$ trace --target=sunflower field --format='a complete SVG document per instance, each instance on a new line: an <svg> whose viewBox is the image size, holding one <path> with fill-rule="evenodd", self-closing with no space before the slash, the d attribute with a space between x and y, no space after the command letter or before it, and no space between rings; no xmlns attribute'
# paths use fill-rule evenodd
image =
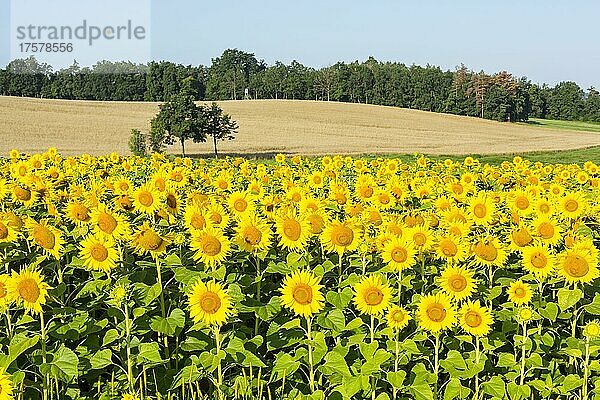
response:
<svg viewBox="0 0 600 400"><path fill-rule="evenodd" d="M261 162L237 158L210 161L174 158L156 154L150 157L64 157L52 148L43 154L25 155L13 150L0 164L0 400L61 399L220 399L420 399L600 399L600 299L598 266L600 239L600 167L592 161L581 165L535 164L518 157L493 166L472 159L436 161L417 155L411 163L392 158L286 157Z"/></svg>

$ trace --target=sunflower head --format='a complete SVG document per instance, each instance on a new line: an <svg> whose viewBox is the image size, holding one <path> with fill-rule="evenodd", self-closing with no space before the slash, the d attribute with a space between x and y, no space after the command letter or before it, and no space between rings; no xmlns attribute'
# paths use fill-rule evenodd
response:
<svg viewBox="0 0 600 400"><path fill-rule="evenodd" d="M377 316L383 313L389 306L391 298L391 289L387 284L382 282L381 276L377 274L375 274L365 277L354 286L354 296L353 300L360 313Z"/></svg>
<svg viewBox="0 0 600 400"><path fill-rule="evenodd" d="M459 301L468 298L473 292L475 288L473 274L471 271L463 267L447 267L442 273L440 279L440 286L445 293L453 299Z"/></svg>
<svg viewBox="0 0 600 400"><path fill-rule="evenodd" d="M583 333L586 339L595 339L599 337L600 337L600 323L598 320L594 320L587 323L583 330Z"/></svg>
<svg viewBox="0 0 600 400"><path fill-rule="evenodd" d="M466 332L475 336L484 336L488 334L491 329L491 327L493 320L490 309L480 305L479 301L467 302L461 308L459 312L459 322L461 326Z"/></svg>
<svg viewBox="0 0 600 400"><path fill-rule="evenodd" d="M418 307L417 317L421 328L422 328L436 334L443 330L451 328L456 321L456 315L457 313L455 307L452 305L450 297L443 293L426 295L422 297Z"/></svg>
<svg viewBox="0 0 600 400"><path fill-rule="evenodd" d="M387 311L387 320L388 326L394 330L394 331L398 331L406 327L411 319L409 312L402 307L396 305L392 305Z"/></svg>
<svg viewBox="0 0 600 400"><path fill-rule="evenodd" d="M509 300L517 305L523 305L529 303L533 297L533 293L531 287L527 284L520 280L518 280L511 283L507 291Z"/></svg>
<svg viewBox="0 0 600 400"><path fill-rule="evenodd" d="M36 270L23 269L20 273L15 272L11 278L6 282L7 295L10 299L14 299L17 304L23 304L26 313L30 312L38 314L42 312L42 307L46 302L48 291L50 286L44 282L40 273Z"/></svg>
<svg viewBox="0 0 600 400"><path fill-rule="evenodd" d="M224 287L219 283L213 280L206 283L199 281L194 284L188 294L188 310L195 323L201 322L207 325L220 326L224 324L229 316L231 316L234 312L231 298Z"/></svg>
<svg viewBox="0 0 600 400"><path fill-rule="evenodd" d="M281 290L281 298L283 305L293 311L296 314L308 318L322 310L324 306L324 298L321 292L322 287L319 283L321 280L309 271L296 271L285 278Z"/></svg>

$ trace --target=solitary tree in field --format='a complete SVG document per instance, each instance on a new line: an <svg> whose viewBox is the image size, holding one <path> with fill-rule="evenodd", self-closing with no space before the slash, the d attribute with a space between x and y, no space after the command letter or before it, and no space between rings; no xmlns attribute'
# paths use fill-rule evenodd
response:
<svg viewBox="0 0 600 400"><path fill-rule="evenodd" d="M221 140L232 140L237 132L238 126L236 122L217 105L214 101L209 108L208 106L202 108L201 115L201 131L203 136L206 137L211 136L213 140L214 153L216 158L218 157L217 142Z"/></svg>
<svg viewBox="0 0 600 400"><path fill-rule="evenodd" d="M162 140L165 144L172 145L178 140L181 144L183 157L185 155L185 141L190 139L196 142L204 142L206 138L205 132L201 129L202 115L202 108L197 106L193 101L193 97L188 95L179 94L172 97L171 100L161 105L159 113L151 120L151 129L153 137L162 136Z"/></svg>

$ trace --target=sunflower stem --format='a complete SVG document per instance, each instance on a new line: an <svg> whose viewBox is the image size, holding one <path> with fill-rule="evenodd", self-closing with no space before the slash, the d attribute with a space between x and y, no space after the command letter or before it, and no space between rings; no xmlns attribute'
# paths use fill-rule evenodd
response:
<svg viewBox="0 0 600 400"><path fill-rule="evenodd" d="M589 367L589 360L590 356L589 343L589 338L586 338L585 343L585 350L584 373L583 381L582 396L582 400L588 400L588 389Z"/></svg>
<svg viewBox="0 0 600 400"><path fill-rule="evenodd" d="M129 309L127 300L125 300L124 303L125 328L126 338L126 343L127 365L127 374L129 389L132 393L134 389L134 381L132 361L131 352L131 322L129 316Z"/></svg>
<svg viewBox="0 0 600 400"><path fill-rule="evenodd" d="M308 341L307 345L308 349L309 373L309 382L311 393L314 393L315 390L314 377L313 354L312 349L312 319L310 316L307 320L307 337Z"/></svg>
<svg viewBox="0 0 600 400"><path fill-rule="evenodd" d="M341 288L342 278L343 269L342 264L342 260L343 252L342 254L338 253L339 255L339 265L338 267L339 271L338 284L338 288Z"/></svg>
<svg viewBox="0 0 600 400"><path fill-rule="evenodd" d="M219 359L217 369L217 387L219 400L223 398L223 395L221 390L222 382L223 384L222 369L221 360L219 354L221 350L220 351L221 344L220 333L219 331L220 329L218 325L214 327L215 331L215 337L216 351L218 359Z"/></svg>
<svg viewBox="0 0 600 400"><path fill-rule="evenodd" d="M7 308L5 312L5 314L7 322L7 337L9 338L9 342L12 341L13 335L13 330L12 323L10 315L10 310Z"/></svg>
<svg viewBox="0 0 600 400"><path fill-rule="evenodd" d="M527 331L527 323L523 321L523 335L521 353L521 358L520 379L520 385L524 384L525 375L526 353Z"/></svg>
<svg viewBox="0 0 600 400"><path fill-rule="evenodd" d="M395 353L394 372L396 373L398 372L399 362L399 329L396 333L395 338ZM397 397L397 390L394 386L393 393L393 399L395 400Z"/></svg>
<svg viewBox="0 0 600 400"><path fill-rule="evenodd" d="M371 315L370 320L370 344L374 343L375 339L375 319L374 315ZM375 400L376 396L376 379L373 375L373 383L372 400Z"/></svg>
<svg viewBox="0 0 600 400"><path fill-rule="evenodd" d="M47 360L46 351L46 330L44 316L43 312L41 312L40 315L41 339L42 343L41 342L42 354L42 364L46 364ZM42 387L43 385L43 399L46 400L48 399L48 386L47 388L48 380L48 375L44 373L43 376Z"/></svg>
<svg viewBox="0 0 600 400"><path fill-rule="evenodd" d="M475 338L475 353L476 363L479 364L480 360L480 353L479 346L480 348L479 338L477 335ZM478 400L479 396L479 374L478 372L475 376L475 391L474 400Z"/></svg>
<svg viewBox="0 0 600 400"><path fill-rule="evenodd" d="M158 258L156 258L157 281L161 289L160 294L160 304L162 317L166 319L167 318L166 311L164 296L164 288L162 282L162 274L161 265ZM163 343L165 350L166 357L170 360L170 355L167 335L163 335Z"/></svg>
<svg viewBox="0 0 600 400"><path fill-rule="evenodd" d="M402 270L399 270L398 273L398 304L401 305L402 303Z"/></svg>
<svg viewBox="0 0 600 400"><path fill-rule="evenodd" d="M258 256L255 257L256 265L257 275L256 298L258 303L260 303L261 297L261 286L262 280L260 266L260 261ZM257 336L259 332L259 329L260 321L257 313L255 316L255 336Z"/></svg>
<svg viewBox="0 0 600 400"><path fill-rule="evenodd" d="M438 374L439 370L439 356L440 340L439 333L435 335L434 356L434 373L436 377L435 385L434 386L434 390L435 398L438 398L438 384L439 378Z"/></svg>

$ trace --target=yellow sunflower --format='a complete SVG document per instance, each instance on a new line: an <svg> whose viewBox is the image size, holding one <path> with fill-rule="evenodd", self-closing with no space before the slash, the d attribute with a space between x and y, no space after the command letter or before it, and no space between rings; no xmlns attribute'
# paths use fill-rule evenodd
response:
<svg viewBox="0 0 600 400"><path fill-rule="evenodd" d="M565 280L568 284L577 283L582 283L586 284L591 282L600 276L598 266L598 260L590 250L582 246L575 245L572 249L567 249L562 253L558 255L557 266L557 274Z"/></svg>
<svg viewBox="0 0 600 400"><path fill-rule="evenodd" d="M521 281L522 280L518 280L511 283L507 291L508 297L510 301L517 305L521 305L529 303L531 301L533 294L531 287L527 284Z"/></svg>
<svg viewBox="0 0 600 400"><path fill-rule="evenodd" d="M361 233L357 223L352 220L347 220L343 222L334 219L323 231L320 237L322 243L325 249L330 252L337 252L340 256L345 252L349 252L354 250L359 246Z"/></svg>
<svg viewBox="0 0 600 400"><path fill-rule="evenodd" d="M13 384L10 379L10 375L6 374L3 369L0 369L0 400L14 400L13 393Z"/></svg>
<svg viewBox="0 0 600 400"><path fill-rule="evenodd" d="M129 224L122 215L112 211L105 205L99 202L97 206L92 212L91 217L91 223L94 233L110 237L115 240L126 238L130 232L130 228Z"/></svg>
<svg viewBox="0 0 600 400"><path fill-rule="evenodd" d="M284 279L283 285L280 290L281 294L281 300L283 305L291 310L297 315L309 318L313 315L318 313L324 308L324 298L321 292L323 287L320 283L320 278L315 276L310 271L296 271Z"/></svg>
<svg viewBox="0 0 600 400"><path fill-rule="evenodd" d="M480 265L485 266L495 266L499 267L504 265L507 259L507 255L504 246L502 246L497 238L493 237L489 237L481 239L472 246L472 250L475 256L475 262Z"/></svg>
<svg viewBox="0 0 600 400"><path fill-rule="evenodd" d="M436 334L443 330L451 328L455 323L457 314L456 310L452 304L450 297L443 293L437 293L424 296L421 299L418 306L417 317L420 327L433 333Z"/></svg>
<svg viewBox="0 0 600 400"><path fill-rule="evenodd" d="M233 315L234 311L232 301L227 291L221 284L213 280L206 283L199 281L194 284L188 294L188 310L195 323L201 322L207 325L213 325L220 326L224 324L229 316Z"/></svg>
<svg viewBox="0 0 600 400"><path fill-rule="evenodd" d="M473 272L466 268L449 266L444 269L439 279L439 284L445 294L446 294L451 298L458 301L463 300L471 296L475 288L475 282L473 278Z"/></svg>
<svg viewBox="0 0 600 400"><path fill-rule="evenodd" d="M443 235L439 235L436 239L435 246L435 253L438 258L447 262L451 262L455 263L464 260L467 256L467 251L468 247L463 243L461 242L460 237L450 234L445 234Z"/></svg>
<svg viewBox="0 0 600 400"><path fill-rule="evenodd" d="M44 282L40 273L36 270L23 269L20 273L13 272L12 276L7 282L7 294L10 299L14 299L17 305L23 304L26 313L30 312L38 314L42 312L42 307L46 302L47 293L50 286Z"/></svg>
<svg viewBox="0 0 600 400"><path fill-rule="evenodd" d="M170 243L169 239L159 234L151 227L146 220L132 235L132 243L138 254L143 255L149 253L154 259L166 253L166 248Z"/></svg>
<svg viewBox="0 0 600 400"><path fill-rule="evenodd" d="M549 276L554 274L555 270L555 257L551 253L550 249L543 245L537 245L535 246L529 246L523 249L523 266L525 270L533 274L538 280L543 281Z"/></svg>
<svg viewBox="0 0 600 400"><path fill-rule="evenodd" d="M479 300L478 301L465 303L460 309L458 318L460 326L468 333L474 336L478 336L478 337L487 335L490 331L493 323L493 318L489 307L481 306Z"/></svg>
<svg viewBox="0 0 600 400"><path fill-rule="evenodd" d="M538 238L544 243L551 246L557 245L562 239L562 234L563 230L559 224L555 220L545 216L541 216L534 219L531 223L533 230L534 235Z"/></svg>
<svg viewBox="0 0 600 400"><path fill-rule="evenodd" d="M392 239L387 241L383 246L381 254L383 261L387 263L392 270L400 272L412 266L416 263L416 258L417 252L412 241L407 241L397 237L393 237Z"/></svg>
<svg viewBox="0 0 600 400"><path fill-rule="evenodd" d="M206 265L213 268L221 264L227 257L230 251L230 241L224 236L222 231L216 228L209 227L202 230L194 232L191 241L190 247L195 250L194 259L202 261Z"/></svg>
<svg viewBox="0 0 600 400"><path fill-rule="evenodd" d="M72 201L67 204L66 209L66 214L67 218L77 226L81 226L90 222L91 219L90 214L90 209L86 205L81 202L77 201Z"/></svg>
<svg viewBox="0 0 600 400"><path fill-rule="evenodd" d="M558 215L566 217L566 218L575 219L581 216L585 211L588 205L588 203L581 193L577 192L572 192L570 193L566 193L563 197L559 199L558 204Z"/></svg>
<svg viewBox="0 0 600 400"><path fill-rule="evenodd" d="M185 225L192 234L197 231L204 229L210 223L207 219L204 208L200 207L195 203L191 202L186 205L184 215L184 219Z"/></svg>
<svg viewBox="0 0 600 400"><path fill-rule="evenodd" d="M254 216L244 218L238 222L238 226L236 230L236 240L240 248L250 253L254 253L255 254L260 253L268 249L271 243L272 232L270 227L264 222Z"/></svg>
<svg viewBox="0 0 600 400"><path fill-rule="evenodd" d="M7 216L0 214L0 243L14 243L17 239L17 231L13 228L13 224L11 224L11 220L9 220Z"/></svg>
<svg viewBox="0 0 600 400"><path fill-rule="evenodd" d="M311 234L310 223L304 218L300 217L292 211L282 213L275 218L275 226L277 234L280 236L280 244L286 249L294 251L303 251L305 248Z"/></svg>
<svg viewBox="0 0 600 400"><path fill-rule="evenodd" d="M490 224L493 220L496 212L496 208L491 198L482 193L475 197L470 199L468 203L468 208L469 214L472 220L478 225L482 226L486 226Z"/></svg>
<svg viewBox="0 0 600 400"><path fill-rule="evenodd" d="M396 331L398 331L406 327L411 319L409 312L403 308L397 305L392 305L387 311L387 323L389 327Z"/></svg>
<svg viewBox="0 0 600 400"><path fill-rule="evenodd" d="M42 248L44 252L51 255L57 259L60 259L64 241L62 232L49 224L47 220L41 220L39 223L32 219L28 219L25 224L29 234L29 239Z"/></svg>
<svg viewBox="0 0 600 400"><path fill-rule="evenodd" d="M354 286L354 294L353 301L360 313L376 316L384 312L389 306L391 298L391 288L386 284L382 282L381 276L375 274L364 278L356 284Z"/></svg>
<svg viewBox="0 0 600 400"><path fill-rule="evenodd" d="M427 227L422 225L419 225L414 227L407 230L406 234L406 238L411 239L417 249L422 252L428 250L432 248L434 244L434 235L432 230Z"/></svg>
<svg viewBox="0 0 600 400"><path fill-rule="evenodd" d="M227 204L230 211L233 216L238 219L243 217L254 214L255 206L255 202L253 197L247 192L236 191L230 194L227 199Z"/></svg>
<svg viewBox="0 0 600 400"><path fill-rule="evenodd" d="M81 243L81 248L79 256L84 262L84 265L91 270L102 271L108 273L116 267L116 263L119 258L118 254L114 246L114 241L109 237L98 235L88 235Z"/></svg>
<svg viewBox="0 0 600 400"><path fill-rule="evenodd" d="M8 305L14 300L8 294L8 288L9 282L11 278L9 274L0 274L0 312L3 312Z"/></svg>
<svg viewBox="0 0 600 400"><path fill-rule="evenodd" d="M215 201L213 201L209 204L208 204L205 216L208 222L212 223L215 227L219 227L221 229L225 229L228 225L230 220L230 216L222 205Z"/></svg>
<svg viewBox="0 0 600 400"><path fill-rule="evenodd" d="M20 203L27 208L32 207L39 197L39 193L27 187L25 187L17 184L12 187L12 197L14 202Z"/></svg>
<svg viewBox="0 0 600 400"><path fill-rule="evenodd" d="M161 207L161 203L162 193L155 188L152 184L146 183L138 189L134 191L132 195L133 199L133 205L135 210L140 213L144 213L150 215L154 215Z"/></svg>

